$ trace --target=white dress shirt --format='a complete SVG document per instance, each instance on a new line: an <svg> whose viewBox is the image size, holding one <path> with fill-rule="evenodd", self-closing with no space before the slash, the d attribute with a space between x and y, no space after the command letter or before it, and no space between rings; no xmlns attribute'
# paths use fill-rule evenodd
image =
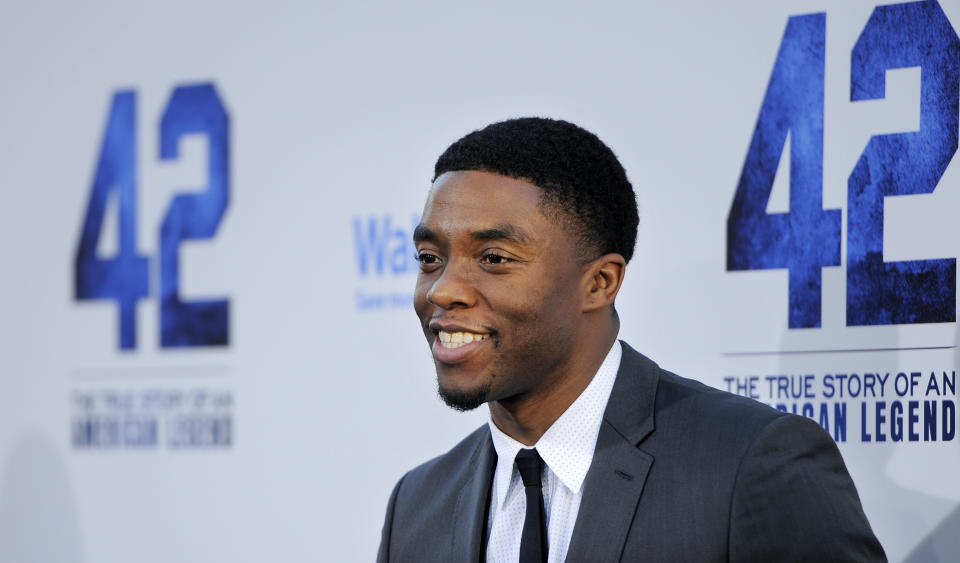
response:
<svg viewBox="0 0 960 563"><path fill-rule="evenodd" d="M560 417L555 421L534 446L544 462L543 492L549 548L547 560L551 563L560 563L565 560L582 497L583 482L591 464L604 411L612 390L622 355L621 345L618 340L611 348L590 384ZM518 451L526 447L501 431L491 418L488 422L498 459L493 479L490 500L486 556L487 562L516 562L519 558L520 545L526 505L525 491L514 460Z"/></svg>

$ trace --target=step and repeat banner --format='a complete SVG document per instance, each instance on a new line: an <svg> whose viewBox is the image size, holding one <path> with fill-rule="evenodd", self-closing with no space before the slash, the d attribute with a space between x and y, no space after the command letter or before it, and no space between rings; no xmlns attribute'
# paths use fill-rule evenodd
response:
<svg viewBox="0 0 960 563"><path fill-rule="evenodd" d="M417 266L411 241L438 154L455 139L494 120L529 115L564 118L595 132L618 154L637 190L641 220L638 247L618 302L624 340L672 371L818 421L838 441L868 516L891 561L956 561L960 548L960 442L958 393L957 258L960 254L960 166L957 162L960 87L960 1L901 3L745 0L737 2L435 4L431 3L6 3L0 6L0 431L0 561L369 561L375 556L388 493L404 471L446 450L487 418L484 410L455 414L437 399L431 358L411 306Z"/></svg>

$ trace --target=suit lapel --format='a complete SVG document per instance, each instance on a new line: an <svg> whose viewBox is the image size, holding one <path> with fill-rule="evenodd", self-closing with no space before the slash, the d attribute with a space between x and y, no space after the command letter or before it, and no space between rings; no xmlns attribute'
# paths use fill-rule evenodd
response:
<svg viewBox="0 0 960 563"><path fill-rule="evenodd" d="M569 561L615 561L619 560L632 523L649 470L654 461L654 457L636 447L654 428L654 401L659 377L656 365L623 342L623 354L615 383L604 415L592 464L585 480L582 500L567 556Z"/></svg>
<svg viewBox="0 0 960 563"><path fill-rule="evenodd" d="M448 561L480 561L484 552L487 512L489 502L490 486L496 460L496 454L488 431L470 459L466 468L467 478L463 485L454 510L452 527L453 533L452 551Z"/></svg>

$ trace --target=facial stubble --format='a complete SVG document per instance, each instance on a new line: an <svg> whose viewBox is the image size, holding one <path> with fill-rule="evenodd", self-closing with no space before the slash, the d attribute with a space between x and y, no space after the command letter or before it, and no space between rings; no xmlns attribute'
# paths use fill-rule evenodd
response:
<svg viewBox="0 0 960 563"><path fill-rule="evenodd" d="M488 381L479 387L471 390L450 389L446 388L440 383L438 373L438 395L444 402L448 406L458 411L463 412L472 410L486 403L491 389L491 382Z"/></svg>

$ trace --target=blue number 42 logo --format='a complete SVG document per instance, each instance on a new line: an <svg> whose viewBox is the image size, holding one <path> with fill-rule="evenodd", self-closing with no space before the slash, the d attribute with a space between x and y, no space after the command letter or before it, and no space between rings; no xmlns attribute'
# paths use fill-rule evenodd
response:
<svg viewBox="0 0 960 563"><path fill-rule="evenodd" d="M205 134L209 141L208 184L202 193L180 194L173 198L163 219L159 234L159 318L161 347L227 346L229 341L228 324L229 300L184 301L180 298L178 250L182 240L214 237L228 205L229 193L229 118L215 88L210 83L175 87L160 120L159 143L161 160L177 159L180 138L190 134ZM113 300L119 308L119 349L136 349L136 307L138 300L150 297L148 258L137 252L136 95L135 91L120 91L114 95L106 125L75 259L75 299L80 300ZM116 198L118 214L118 249L115 257L101 258L96 252L110 196Z"/></svg>
<svg viewBox="0 0 960 563"><path fill-rule="evenodd" d="M883 256L884 196L932 193L957 149L960 112L960 40L937 2L922 1L876 7L851 52L851 101L884 98L886 69L921 67L920 131L872 136L848 179L847 298L846 322L848 326L951 322L956 320L956 262L954 258L885 262ZM825 26L826 15L821 13L789 18L748 151L727 224L727 270L789 269L789 328L820 327L821 317L821 267L840 265L841 211L822 209ZM766 213L766 207L788 131L791 135L789 213Z"/></svg>

